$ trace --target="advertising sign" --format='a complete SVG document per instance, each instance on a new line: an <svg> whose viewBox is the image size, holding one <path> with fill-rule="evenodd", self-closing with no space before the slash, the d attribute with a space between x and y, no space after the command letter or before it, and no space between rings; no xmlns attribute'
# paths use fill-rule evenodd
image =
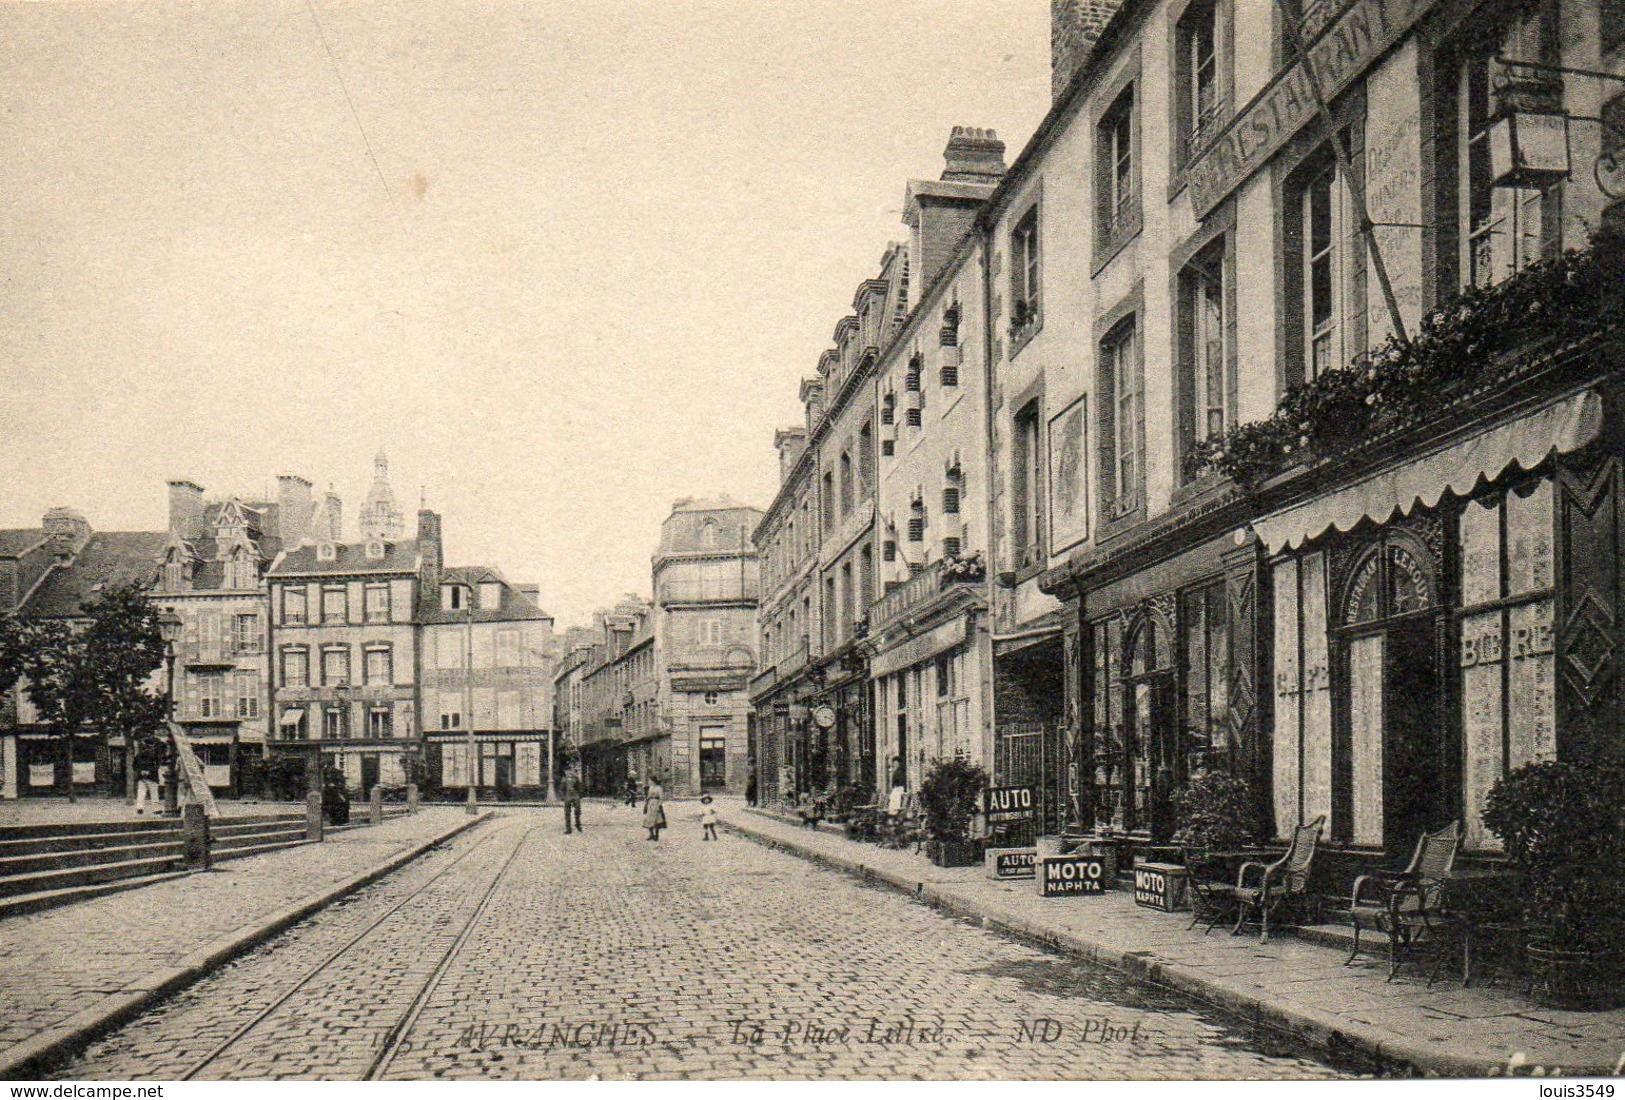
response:
<svg viewBox="0 0 1625 1100"><path fill-rule="evenodd" d="M1036 881L1038 897L1058 897L1103 894L1107 888L1104 860L1099 856L1047 855L1036 861Z"/></svg>
<svg viewBox="0 0 1625 1100"><path fill-rule="evenodd" d="M1028 786L990 787L984 791L984 814L989 823L1032 820L1036 803L1034 788Z"/></svg>
<svg viewBox="0 0 1625 1100"><path fill-rule="evenodd" d="M1023 847L1019 848L997 848L985 850L984 860L987 877L996 880L1030 879L1034 877L1037 852L1036 847Z"/></svg>
<svg viewBox="0 0 1625 1100"><path fill-rule="evenodd" d="M1186 883L1186 870L1183 866L1169 864L1147 863L1134 867L1134 895L1136 904L1168 912L1183 908Z"/></svg>

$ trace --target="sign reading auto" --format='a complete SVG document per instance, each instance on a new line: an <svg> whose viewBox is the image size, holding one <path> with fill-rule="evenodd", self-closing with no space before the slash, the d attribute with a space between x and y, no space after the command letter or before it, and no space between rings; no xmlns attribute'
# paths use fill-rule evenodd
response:
<svg viewBox="0 0 1625 1100"><path fill-rule="evenodd" d="M1317 110L1308 71L1300 61L1279 75L1244 107L1188 167L1187 178L1193 210L1198 219L1206 216L1300 129ZM1306 50L1323 94L1329 101L1350 85L1403 35L1434 0L1357 0Z"/></svg>
<svg viewBox="0 0 1625 1100"><path fill-rule="evenodd" d="M989 822L1003 822L1029 820L1034 816L1035 798L1033 787L1028 786L1015 787L991 787L984 790L984 813Z"/></svg>

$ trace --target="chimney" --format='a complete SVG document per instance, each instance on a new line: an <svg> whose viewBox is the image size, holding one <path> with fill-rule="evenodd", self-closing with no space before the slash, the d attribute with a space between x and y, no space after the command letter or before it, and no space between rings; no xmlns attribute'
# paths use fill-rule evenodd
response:
<svg viewBox="0 0 1625 1100"><path fill-rule="evenodd" d="M1076 73L1090 57L1101 32L1121 4L1121 0L1051 0L1052 100L1059 99Z"/></svg>
<svg viewBox="0 0 1625 1100"><path fill-rule="evenodd" d="M203 488L192 481L176 479L168 481L169 515L169 530L181 539L190 541L201 537L204 532L204 509Z"/></svg>
<svg viewBox="0 0 1625 1100"><path fill-rule="evenodd" d="M89 539L91 532L89 524L81 514L67 507L53 507L46 512L42 521L42 532L50 543L53 556L58 563L65 563L71 560Z"/></svg>
<svg viewBox="0 0 1625 1100"><path fill-rule="evenodd" d="M296 546L308 535L313 503L311 482L304 478L292 475L279 475L278 480L278 535L286 548Z"/></svg>
<svg viewBox="0 0 1625 1100"><path fill-rule="evenodd" d="M971 230L977 211L990 196L1006 170L1003 155L1006 148L993 129L954 126L944 151L945 167L939 181L911 180L906 189L903 220L912 230L910 276L918 279L922 295L964 236Z"/></svg>
<svg viewBox="0 0 1625 1100"><path fill-rule="evenodd" d="M423 508L418 514L418 524L420 600L438 600L443 566L441 519L437 513Z"/></svg>
<svg viewBox="0 0 1625 1100"><path fill-rule="evenodd" d="M517 591L539 605L540 585L535 583L520 583L513 586Z"/></svg>
<svg viewBox="0 0 1625 1100"><path fill-rule="evenodd" d="M775 434L774 444L780 459L780 485L784 483L807 447L807 430L801 427L791 427L778 430Z"/></svg>

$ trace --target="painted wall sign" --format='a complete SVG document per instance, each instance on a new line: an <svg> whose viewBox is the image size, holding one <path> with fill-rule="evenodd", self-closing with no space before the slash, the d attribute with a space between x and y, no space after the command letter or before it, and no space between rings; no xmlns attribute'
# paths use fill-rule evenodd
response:
<svg viewBox="0 0 1625 1100"><path fill-rule="evenodd" d="M1203 218L1258 169L1316 113L1315 101L1307 69L1301 61L1277 76L1235 116L1188 168L1187 179L1193 210L1198 218ZM1325 96L1330 100L1354 82L1370 64L1395 43L1434 0L1356 0L1306 52Z"/></svg>
<svg viewBox="0 0 1625 1100"><path fill-rule="evenodd" d="M984 866L988 878L995 880L1030 879L1034 877L1037 852L1036 847L1000 848L986 850L984 857Z"/></svg>
<svg viewBox="0 0 1625 1100"><path fill-rule="evenodd" d="M1003 822L1029 820L1034 816L1035 803L1034 790L1029 786L1013 787L992 787L984 790L984 812L988 822Z"/></svg>
<svg viewBox="0 0 1625 1100"><path fill-rule="evenodd" d="M1099 856L1051 855L1036 860L1036 880L1038 897L1053 897L1103 894L1107 887L1104 862Z"/></svg>

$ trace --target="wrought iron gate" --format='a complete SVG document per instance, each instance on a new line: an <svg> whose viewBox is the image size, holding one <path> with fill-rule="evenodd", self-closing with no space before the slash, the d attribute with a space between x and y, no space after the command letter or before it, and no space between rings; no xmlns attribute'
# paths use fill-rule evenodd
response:
<svg viewBox="0 0 1625 1100"><path fill-rule="evenodd" d="M1030 844L1036 835L1058 833L1066 823L1066 764L1064 739L1057 727L1040 722L1002 723L995 729L993 786L1029 786L1033 788L1036 804L1035 819L1029 824L1005 826L1001 829L1004 839L1013 843Z"/></svg>

